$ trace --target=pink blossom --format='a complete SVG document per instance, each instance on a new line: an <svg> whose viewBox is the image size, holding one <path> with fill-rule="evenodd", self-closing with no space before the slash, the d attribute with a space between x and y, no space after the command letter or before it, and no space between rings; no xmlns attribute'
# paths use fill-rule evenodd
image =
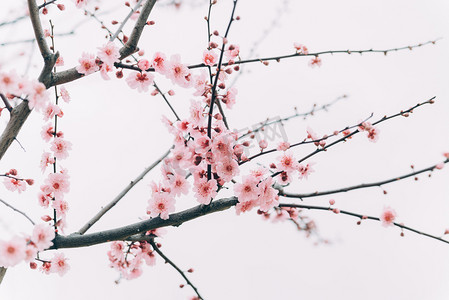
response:
<svg viewBox="0 0 449 300"><path fill-rule="evenodd" d="M120 53L119 52L119 47L114 44L114 43L110 41L101 47L97 49L99 49L99 50L97 54L98 58L105 64L110 65L108 66L113 66L115 62L119 62Z"/></svg>
<svg viewBox="0 0 449 300"><path fill-rule="evenodd" d="M67 103L71 102L70 101L70 96L68 92L64 86L61 86L60 89L60 94L63 100Z"/></svg>
<svg viewBox="0 0 449 300"><path fill-rule="evenodd" d="M61 138L55 138L52 143L50 150L53 151L54 156L58 159L64 159L68 157L69 156L68 151L72 149L72 143Z"/></svg>
<svg viewBox="0 0 449 300"><path fill-rule="evenodd" d="M198 153L204 154L210 150L211 148L212 147L210 138L206 135L205 135L195 139L195 152Z"/></svg>
<svg viewBox="0 0 449 300"><path fill-rule="evenodd" d="M379 130L376 128L372 127L368 132L367 136L369 140L369 141L374 142L376 142L378 140L379 136Z"/></svg>
<svg viewBox="0 0 449 300"><path fill-rule="evenodd" d="M41 136L44 141L49 142L54 136L54 129L52 124L51 123L47 123L49 124L44 125L41 132Z"/></svg>
<svg viewBox="0 0 449 300"><path fill-rule="evenodd" d="M218 54L216 53L212 50L206 50L203 52L203 56L202 60L203 64L207 65L208 66L212 66L217 63L218 58Z"/></svg>
<svg viewBox="0 0 449 300"><path fill-rule="evenodd" d="M94 73L99 70L99 66L96 63L96 59L94 55L92 54L87 53L83 52L82 57L78 60L80 64L76 67L77 72L81 74L88 75Z"/></svg>
<svg viewBox="0 0 449 300"><path fill-rule="evenodd" d="M67 259L63 253L56 253L52 259L51 260L51 266L50 271L53 273L58 273L58 275L63 276L70 268L70 267L67 262L68 259Z"/></svg>
<svg viewBox="0 0 449 300"><path fill-rule="evenodd" d="M312 169L312 165L315 163L309 163L305 166L304 166L300 164L298 165L299 177L301 179L307 179L310 174L311 173L315 171Z"/></svg>
<svg viewBox="0 0 449 300"><path fill-rule="evenodd" d="M50 173L45 181L45 182L48 187L48 191L52 192L54 194L55 198L58 198L63 199L64 194L69 192L70 188L70 184L68 179L68 175L60 173Z"/></svg>
<svg viewBox="0 0 449 300"><path fill-rule="evenodd" d="M279 200L278 194L278 190L274 189L272 186L274 183L272 177L270 176L259 184L260 192L259 200L260 202L260 210L266 212L267 212L274 207L278 206L279 205L278 198Z"/></svg>
<svg viewBox="0 0 449 300"><path fill-rule="evenodd" d="M45 107L45 106L48 101L48 94L45 85L37 81L33 81L30 86L29 94L28 103L30 109L34 109L38 111Z"/></svg>
<svg viewBox="0 0 449 300"><path fill-rule="evenodd" d="M192 82L190 70L187 67L187 66L181 63L181 59L179 55L173 55L167 65L167 71L166 76L170 79L171 79L174 84L177 84L183 87L189 87Z"/></svg>
<svg viewBox="0 0 449 300"><path fill-rule="evenodd" d="M315 57L311 59L309 63L309 66L313 67L318 66L319 68L322 64L321 58L317 57Z"/></svg>
<svg viewBox="0 0 449 300"><path fill-rule="evenodd" d="M163 74L165 74L167 71L168 63L164 54L159 52L156 52L154 55L152 62L152 65L156 72Z"/></svg>
<svg viewBox="0 0 449 300"><path fill-rule="evenodd" d="M82 8L86 6L88 2L88 0L72 0L74 1L77 8Z"/></svg>
<svg viewBox="0 0 449 300"><path fill-rule="evenodd" d="M48 208L51 200L52 198L50 194L50 196L47 194L43 193L39 193L38 197L38 201L39 205L45 208Z"/></svg>
<svg viewBox="0 0 449 300"><path fill-rule="evenodd" d="M58 199L57 199L52 202L52 206L56 211L58 217L60 217L64 218L66 215L69 209L68 203L60 198ZM63 225L59 224L58 228L61 229L61 227L65 227Z"/></svg>
<svg viewBox="0 0 449 300"><path fill-rule="evenodd" d="M140 59L142 60L139 60L137 65L140 70L145 71L150 68L151 65L149 61L145 59Z"/></svg>
<svg viewBox="0 0 449 300"><path fill-rule="evenodd" d="M39 224L34 227L31 239L32 241L35 245L38 251L41 251L46 249L53 245L52 241L55 237L55 234L54 229L51 225L47 224L43 223L45 224Z"/></svg>
<svg viewBox="0 0 449 300"><path fill-rule="evenodd" d="M200 75L195 75L193 78L193 87L194 87L196 91L194 94L194 96L199 96L206 95L210 88L208 84L208 76L206 72L207 71L202 70L201 71Z"/></svg>
<svg viewBox="0 0 449 300"><path fill-rule="evenodd" d="M380 219L382 223L384 226L388 226L393 225L394 222L396 218L396 213L393 209L389 207L385 207L380 217Z"/></svg>
<svg viewBox="0 0 449 300"><path fill-rule="evenodd" d="M171 193L175 195L175 196L179 196L182 194L187 195L189 191L189 184L187 180L184 178L186 177L178 174L173 175L175 176L171 176L168 182L170 186Z"/></svg>
<svg viewBox="0 0 449 300"><path fill-rule="evenodd" d="M110 80L110 78L108 74L106 74L113 71L113 67L107 64L102 64L101 68L100 69L100 73L101 77L105 80Z"/></svg>
<svg viewBox="0 0 449 300"><path fill-rule="evenodd" d="M297 51L297 53L307 55L309 53L308 49L305 45L301 44L295 42L294 45L294 47Z"/></svg>
<svg viewBox="0 0 449 300"><path fill-rule="evenodd" d="M229 182L230 181L236 176L239 174L239 166L237 162L233 159L228 158L219 162L216 167L217 172L218 176L224 180L225 182Z"/></svg>
<svg viewBox="0 0 449 300"><path fill-rule="evenodd" d="M255 200L257 199L260 193L260 189L257 185L259 182L254 177L250 176L245 176L242 183L236 183L234 186L234 191L236 195L238 198L239 202L245 202Z"/></svg>
<svg viewBox="0 0 449 300"><path fill-rule="evenodd" d="M280 163L278 164L277 165L279 169L279 170L284 171L288 173L293 172L297 170L298 166L297 160L296 160L291 152L284 152L282 156L278 157L278 159Z"/></svg>
<svg viewBox="0 0 449 300"><path fill-rule="evenodd" d="M9 241L0 241L0 266L6 267L10 267L15 265L25 259L26 255L26 239L18 237L15 237Z"/></svg>
<svg viewBox="0 0 449 300"><path fill-rule="evenodd" d="M256 180L261 181L265 178L264 177L267 173L268 172L266 168L262 166L260 168L254 169L250 171L251 176L255 178Z"/></svg>
<svg viewBox="0 0 449 300"><path fill-rule="evenodd" d="M62 56L59 56L56 61L55 66L57 67L64 66L64 60Z"/></svg>
<svg viewBox="0 0 449 300"><path fill-rule="evenodd" d="M235 207L236 207L236 214L239 215L244 212L250 211L251 210L255 207L257 207L259 203L258 202L257 200L250 200L252 201L241 202L237 203Z"/></svg>
<svg viewBox="0 0 449 300"><path fill-rule="evenodd" d="M261 149L262 150L267 148L268 146L268 142L265 140L260 140L259 142L259 146Z"/></svg>
<svg viewBox="0 0 449 300"><path fill-rule="evenodd" d="M15 92L19 79L15 71L13 71L9 73L0 73L0 89L4 94L11 93L15 93Z"/></svg>
<svg viewBox="0 0 449 300"><path fill-rule="evenodd" d="M277 150L281 151L285 151L290 148L290 143L283 141L285 142L280 142L277 147Z"/></svg>
<svg viewBox="0 0 449 300"><path fill-rule="evenodd" d="M203 179L198 181L194 183L194 190L196 198L199 203L206 204L206 205L210 203L212 199L216 196L217 192L217 181L214 179L209 180L208 182L206 178Z"/></svg>
<svg viewBox="0 0 449 300"><path fill-rule="evenodd" d="M434 167L439 170L440 170L444 168L444 163L439 163Z"/></svg>
<svg viewBox="0 0 449 300"><path fill-rule="evenodd" d="M235 104L236 98L238 91L235 87L231 87L233 88L228 89L225 96L223 97L222 102L226 104L226 106L228 109L232 109L233 105Z"/></svg>
<svg viewBox="0 0 449 300"><path fill-rule="evenodd" d="M56 115L59 117L63 117L63 113L59 106L55 104L51 103L49 103L43 112L44 121L47 121L51 119Z"/></svg>
<svg viewBox="0 0 449 300"><path fill-rule="evenodd" d="M232 44L228 46L227 50L225 50L224 55L229 59L227 60L234 59L239 55L239 46L237 45Z"/></svg>
<svg viewBox="0 0 449 300"><path fill-rule="evenodd" d="M20 194L21 192L26 190L26 184L24 181L15 179L16 178L8 178L8 177L4 179L4 184L7 189L13 192L16 191L20 192L18 193Z"/></svg>
<svg viewBox="0 0 449 300"><path fill-rule="evenodd" d="M149 205L147 209L151 217L157 217L159 214L161 219L168 219L169 217L169 213L171 213L175 211L175 207L174 205L175 201L173 197L173 196L168 193L164 192L160 193L153 193L152 197L149 201Z"/></svg>
<svg viewBox="0 0 449 300"><path fill-rule="evenodd" d="M148 72L133 72L128 76L126 80L129 86L133 89L137 89L139 93L143 91L147 93L149 86L153 84L154 75Z"/></svg>

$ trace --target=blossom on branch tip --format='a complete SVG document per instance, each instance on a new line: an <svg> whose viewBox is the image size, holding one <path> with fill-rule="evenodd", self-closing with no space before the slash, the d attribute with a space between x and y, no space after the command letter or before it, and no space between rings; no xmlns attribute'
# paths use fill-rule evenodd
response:
<svg viewBox="0 0 449 300"><path fill-rule="evenodd" d="M393 225L394 222L397 216L396 212L391 208L389 207L385 207L380 217L380 219L382 223L383 226L388 226Z"/></svg>
<svg viewBox="0 0 449 300"><path fill-rule="evenodd" d="M119 47L117 46L112 42L109 42L102 46L102 47L98 48L99 50L97 54L98 58L105 64L106 64L113 67L114 63L119 62L120 53L119 52Z"/></svg>
<svg viewBox="0 0 449 300"><path fill-rule="evenodd" d="M133 89L137 89L138 92L147 92L149 88L149 86L153 84L154 75L148 72L134 72L129 75L126 80L129 86Z"/></svg>
<svg viewBox="0 0 449 300"><path fill-rule="evenodd" d="M83 52L82 57L77 61L80 63L76 68L77 72L81 74L88 75L94 73L99 70L99 66L97 65L95 56L92 54L87 53Z"/></svg>

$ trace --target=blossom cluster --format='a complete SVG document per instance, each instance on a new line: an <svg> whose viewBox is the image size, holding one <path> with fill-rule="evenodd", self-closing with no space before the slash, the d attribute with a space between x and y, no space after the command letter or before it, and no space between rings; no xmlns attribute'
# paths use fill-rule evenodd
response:
<svg viewBox="0 0 449 300"><path fill-rule="evenodd" d="M5 267L11 267L23 261L30 262L30 267L35 268L35 263L33 262L38 252L47 249L53 245L52 241L56 235L54 229L48 222L35 225L31 236L22 235L18 235L7 241L0 240L0 266ZM55 258L48 262L47 261L48 267L46 272L51 273L55 272L61 275L67 270L67 264L64 269L61 266L61 257L55 255Z"/></svg>
<svg viewBox="0 0 449 300"><path fill-rule="evenodd" d="M131 242L115 241L110 244L110 249L107 253L110 263L110 267L118 270L123 278L128 279L133 279L139 277L142 273L142 268L144 261L147 266L154 266L156 262L156 257L153 249L149 242L145 241ZM157 229L146 232L146 236L154 238L162 236L165 232L165 229Z"/></svg>

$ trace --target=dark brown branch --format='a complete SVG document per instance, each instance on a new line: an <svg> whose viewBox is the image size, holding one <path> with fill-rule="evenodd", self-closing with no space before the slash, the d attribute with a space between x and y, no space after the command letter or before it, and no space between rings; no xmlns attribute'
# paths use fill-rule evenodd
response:
<svg viewBox="0 0 449 300"><path fill-rule="evenodd" d="M133 9L132 9L121 23L119 27L113 35L111 36L110 41L111 41L115 40L120 33L127 22L130 18L140 7L143 0L139 0L138 2Z"/></svg>
<svg viewBox="0 0 449 300"><path fill-rule="evenodd" d="M171 214L167 220L164 220L159 217L125 226L113 229L98 232L90 234L82 235L76 233L66 236L58 235L53 241L52 249L70 248L85 247L117 240L126 240L128 237L154 229L162 227L173 226L179 226L185 222L195 219L202 216L221 211L226 210L238 203L237 197L230 197L232 198L227 198L216 200L207 206L203 205L199 205L189 209L177 213Z"/></svg>
<svg viewBox="0 0 449 300"><path fill-rule="evenodd" d="M35 222L26 214L20 210L11 205L5 201L1 199L0 198L0 202L4 204L6 206L10 208L18 213L22 215L26 218L34 225L35 225ZM0 281L1 283L1 279Z"/></svg>
<svg viewBox="0 0 449 300"><path fill-rule="evenodd" d="M10 104L8 99L6 98L4 94L0 93L0 97L2 100L5 106L9 112L12 112L12 108Z"/></svg>
<svg viewBox="0 0 449 300"><path fill-rule="evenodd" d="M15 107L12 111L10 115L10 119L0 138L0 161L7 150L18 134L24 122L25 122L31 111L28 106L28 101L23 101L22 103Z"/></svg>
<svg viewBox="0 0 449 300"><path fill-rule="evenodd" d="M426 172L430 172L434 170L437 165L435 165L416 171L401 176L395 177L390 179L377 182L356 185L327 191L299 194L284 192L282 188L279 189L279 195L284 197L291 198L300 198L298 199L320 196L346 192L353 190L374 187L380 187L386 184L395 182ZM448 163L449 159L447 159L442 163Z"/></svg>
<svg viewBox="0 0 449 300"><path fill-rule="evenodd" d="M87 223L78 231L78 234L84 234L88 230L105 214L121 200L127 193L130 190L140 181L144 178L144 176L160 163L163 159L169 155L170 151L169 149L167 152L162 155L159 159L154 162L148 167L138 176L134 180L129 183L127 187L123 190L107 205L103 208Z"/></svg>
<svg viewBox="0 0 449 300"><path fill-rule="evenodd" d="M256 62L275 61L279 61L283 59L297 57L316 57L320 55L335 54L351 54L356 53L360 54L367 53L382 53L385 55L390 52L405 50L409 49L410 50L430 44L435 44L440 38L415 45L396 48L392 48L383 50L375 49L351 50L331 50L309 53L307 54L297 53L285 55L269 57L258 58L236 61L233 62L233 65L251 63ZM116 63L116 67L135 70L141 70L134 66L120 63ZM203 68L208 67L202 63L198 64L188 66L189 69ZM155 72L154 68L150 68L145 71L150 72ZM222 63L221 66L228 66L228 63ZM215 65L212 67L216 67L219 65Z"/></svg>
<svg viewBox="0 0 449 300"><path fill-rule="evenodd" d="M199 299L203 299L198 290L195 286L188 278L182 270L164 254L157 246L153 239L152 238L149 242L153 248L155 252L157 252L165 261L167 263L171 265L184 279L188 285L190 285L197 295Z"/></svg>
<svg viewBox="0 0 449 300"><path fill-rule="evenodd" d="M137 49L137 45L139 40L147 21L149 15L153 7L157 0L147 0L142 10L130 36L127 43L125 45L120 51L121 56L120 59L122 59L134 53Z"/></svg>
<svg viewBox="0 0 449 300"><path fill-rule="evenodd" d="M417 230L413 228L403 225L404 224L394 222L393 225L405 230L413 232L433 239L449 244L449 241L433 235L423 232ZM280 204L279 207L289 207L306 209L313 210L318 210L329 211L334 213L335 208L320 206L316 206L296 204ZM379 217L368 216L351 212L344 210L338 210L338 213L355 217L362 219L360 220L367 219L377 221L381 221Z"/></svg>
<svg viewBox="0 0 449 300"><path fill-rule="evenodd" d="M426 104L433 104L436 97L434 96L428 100L418 104L412 107L405 111L402 111L396 114L389 116L385 116L379 120L373 123L372 124L372 125L376 125L387 120L400 116L403 116L408 114L412 112L416 108ZM345 141L350 137L360 132L359 130L355 130L355 131L346 136L339 139L330 144L329 144L322 148L319 148L313 152L299 160L298 162L300 163L320 152L325 151L330 147L341 142Z"/></svg>

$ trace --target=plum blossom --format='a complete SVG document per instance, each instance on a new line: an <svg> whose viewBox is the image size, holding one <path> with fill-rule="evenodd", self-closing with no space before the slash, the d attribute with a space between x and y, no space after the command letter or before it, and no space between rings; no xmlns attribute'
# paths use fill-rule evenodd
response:
<svg viewBox="0 0 449 300"><path fill-rule="evenodd" d="M226 50L225 49L224 55L229 59L235 59L239 54L239 47L238 45L230 44Z"/></svg>
<svg viewBox="0 0 449 300"><path fill-rule="evenodd" d="M33 81L30 85L29 95L28 100L28 104L30 109L34 109L38 111L45 107L45 106L48 101L48 94L45 85L37 81Z"/></svg>
<svg viewBox="0 0 449 300"><path fill-rule="evenodd" d="M47 121L51 119L56 115L59 117L63 117L63 113L59 106L55 104L51 103L49 103L45 109L44 108L43 115L44 121Z"/></svg>
<svg viewBox="0 0 449 300"><path fill-rule="evenodd" d="M224 160L223 160L218 163L216 168L218 176L224 180L226 182L230 182L233 178L239 174L239 166L237 162L233 159L226 159Z"/></svg>
<svg viewBox="0 0 449 300"><path fill-rule="evenodd" d="M145 59L140 59L142 60L139 60L137 65L140 70L145 71L150 68L151 65L149 61Z"/></svg>
<svg viewBox="0 0 449 300"><path fill-rule="evenodd" d="M39 224L34 227L31 239L38 251L41 251L48 248L53 245L52 240L54 239L55 235L54 228L48 224L44 223L43 224Z"/></svg>
<svg viewBox="0 0 449 300"><path fill-rule="evenodd" d="M216 196L217 192L217 181L214 179L209 180L208 182L206 178L204 178L194 183L194 190L196 198L199 203L206 204L206 205L210 203L212 199Z"/></svg>
<svg viewBox="0 0 449 300"><path fill-rule="evenodd" d="M139 93L140 92L147 92L149 87L149 86L153 84L154 75L148 72L133 72L127 77L126 81L128 84L132 89L137 89Z"/></svg>
<svg viewBox="0 0 449 300"><path fill-rule="evenodd" d="M6 267L10 267L15 265L19 263L26 258L26 239L19 237L15 237L8 241L0 241L0 266Z"/></svg>
<svg viewBox="0 0 449 300"><path fill-rule="evenodd" d="M58 159L64 159L68 157L69 156L68 152L72 147L72 143L61 138L56 137L53 141L50 150L53 151L54 156Z"/></svg>
<svg viewBox="0 0 449 300"><path fill-rule="evenodd" d="M77 72L81 74L88 75L94 73L99 70L99 66L97 65L95 56L92 54L87 53L83 52L82 57L77 61L80 63L76 68Z"/></svg>
<svg viewBox="0 0 449 300"><path fill-rule="evenodd" d="M63 100L67 103L71 102L70 101L70 96L68 92L64 86L61 86L60 89L60 94Z"/></svg>
<svg viewBox="0 0 449 300"><path fill-rule="evenodd" d="M89 0L73 0L77 8L84 8L87 4Z"/></svg>
<svg viewBox="0 0 449 300"><path fill-rule="evenodd" d="M167 71L168 63L164 54L159 52L156 52L154 55L152 62L152 65L156 72L160 73L161 74L165 74Z"/></svg>
<svg viewBox="0 0 449 300"><path fill-rule="evenodd" d="M309 66L314 67L316 66L320 67L322 65L322 61L320 57L317 56L317 57L312 58L309 63Z"/></svg>
<svg viewBox="0 0 449 300"><path fill-rule="evenodd" d="M4 184L7 189L13 192L16 191L20 192L18 193L20 194L21 192L26 190L26 184L23 180L19 180L14 178L8 178L8 177L4 179Z"/></svg>
<svg viewBox="0 0 449 300"><path fill-rule="evenodd" d="M217 63L218 58L218 54L212 50L206 50L203 52L203 56L202 61L205 65L210 66L212 66Z"/></svg>
<svg viewBox="0 0 449 300"><path fill-rule="evenodd" d="M67 262L68 259L67 259L63 253L56 253L52 259L51 260L51 265L50 272L55 273L56 273L60 276L66 275L65 274L70 268L70 267Z"/></svg>
<svg viewBox="0 0 449 300"><path fill-rule="evenodd" d="M157 217L159 214L161 219L168 219L169 217L169 213L171 213L175 211L175 205L174 207L175 200L172 195L166 192L158 192L153 194L152 198L149 201L149 205L147 209L151 217Z"/></svg>
<svg viewBox="0 0 449 300"><path fill-rule="evenodd" d="M234 186L234 191L236 195L238 198L239 202L244 202L251 201L257 199L257 198L260 193L260 188L256 185L259 183L258 180L251 176L244 176L243 179L242 183L236 183Z"/></svg>
<svg viewBox="0 0 449 300"><path fill-rule="evenodd" d="M55 198L59 199L63 199L64 194L69 192L70 188L70 184L68 178L69 177L67 174L59 173L50 173L45 181L46 185L45 187L46 191L47 191L54 194Z"/></svg>
<svg viewBox="0 0 449 300"><path fill-rule="evenodd" d="M115 62L119 62L120 53L119 52L119 47L114 44L114 43L110 41L101 47L97 49L99 49L99 50L97 54L98 58L105 64L110 65L108 66L113 66Z"/></svg>
<svg viewBox="0 0 449 300"><path fill-rule="evenodd" d="M305 45L298 43L295 42L294 45L295 50L296 48L297 53L306 55L309 54L308 48Z"/></svg>
<svg viewBox="0 0 449 300"><path fill-rule="evenodd" d="M188 69L186 65L182 64L181 61L180 55L172 55L170 60L168 64L167 65L167 71L165 75L170 79L171 79L174 84L177 84L183 87L189 87L192 82L191 74L189 69Z"/></svg>
<svg viewBox="0 0 449 300"><path fill-rule="evenodd" d="M393 225L397 215L395 211L391 208L389 207L385 207L380 217L380 221L381 220L383 226L388 226Z"/></svg>

